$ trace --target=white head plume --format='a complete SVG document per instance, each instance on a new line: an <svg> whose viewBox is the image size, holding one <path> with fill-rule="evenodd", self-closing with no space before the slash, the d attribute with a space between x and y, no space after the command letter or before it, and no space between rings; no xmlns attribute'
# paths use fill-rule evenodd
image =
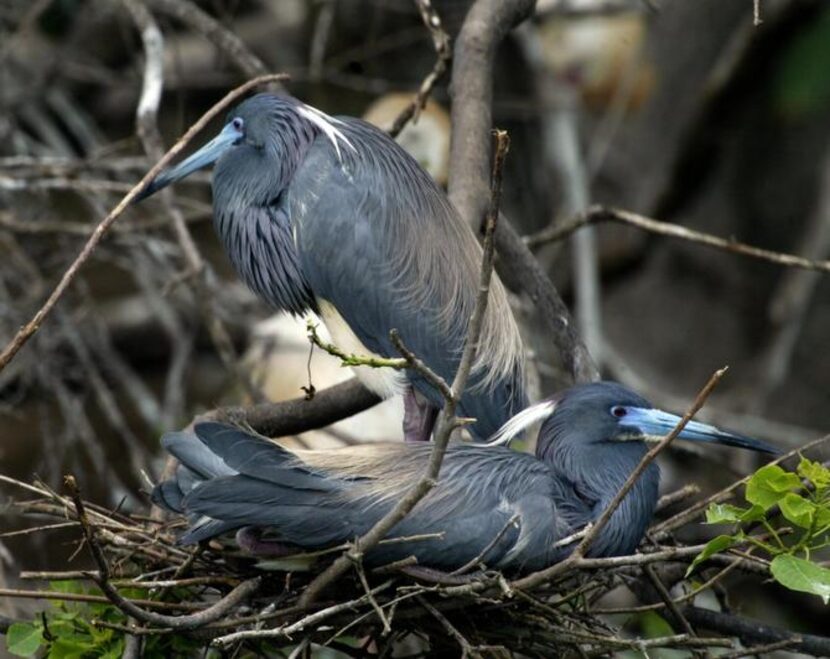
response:
<svg viewBox="0 0 830 659"><path fill-rule="evenodd" d="M553 413L559 401L555 399L549 399L533 405L518 413L505 423L485 444L491 446L506 445L520 433L535 423L544 420Z"/></svg>
<svg viewBox="0 0 830 659"><path fill-rule="evenodd" d="M296 111L304 118L311 122L321 130L331 142L335 149L338 159L340 159L341 155L339 141L341 141L355 152L356 150L353 145L339 128L337 128L337 124L343 124L340 120L334 118L317 109L305 104L300 104Z"/></svg>

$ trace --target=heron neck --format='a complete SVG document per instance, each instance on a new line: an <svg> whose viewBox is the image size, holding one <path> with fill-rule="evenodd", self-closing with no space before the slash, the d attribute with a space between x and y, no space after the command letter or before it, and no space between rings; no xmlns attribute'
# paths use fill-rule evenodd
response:
<svg viewBox="0 0 830 659"><path fill-rule="evenodd" d="M621 444L603 443L593 444L558 442L547 451L546 460L562 478L570 481L577 497L586 502L591 511L585 515L584 523L592 522L599 518L614 499L630 475L636 468L646 451L646 447L640 442ZM593 556L609 556L630 554L637 548L652 518L658 494L659 468L652 462L638 479L607 522L587 553Z"/></svg>

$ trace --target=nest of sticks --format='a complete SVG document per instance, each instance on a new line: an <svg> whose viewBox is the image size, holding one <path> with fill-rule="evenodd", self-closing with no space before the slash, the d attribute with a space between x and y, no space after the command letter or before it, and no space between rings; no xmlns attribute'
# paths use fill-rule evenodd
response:
<svg viewBox="0 0 830 659"><path fill-rule="evenodd" d="M803 638L743 637L744 641L756 640L754 649L735 649L736 639L694 631L700 624L718 630L717 620L704 620L709 612L694 606L694 597L707 590L717 591L721 580L736 568L762 577L768 573L766 563L739 548L711 558L703 572L703 582L693 588L681 582L686 569L703 546L678 543L673 533L696 518L710 502L728 498L741 481L709 497L687 504L699 489L690 485L660 499L661 520L653 525L638 553L627 557L595 558L577 556L543 572L527 575L500 574L477 562L453 573L435 572L405 561L375 569L364 569L358 544L295 557L296 570L266 569L254 558L213 540L195 548L176 545L177 534L185 524L184 519L165 519L110 510L83 499L74 477L67 476L65 495L39 483L32 485L0 476L23 495L10 505L12 511L38 523L15 533L48 533L74 526L80 536L76 553L89 553L95 569L55 572L21 572L21 580L41 583L70 580L90 585L84 593L37 589L6 589L4 596L106 604L113 614L88 620L93 625L114 630L138 648L149 640L184 636L195 648L210 646L262 654L277 651L299 657L317 647L328 647L348 656L426 656L438 652L468 656L607 656L626 649L685 648L696 653L711 648L728 648L726 656L740 656L772 647L799 646ZM632 614L654 611L671 621L677 632L642 640L626 622ZM324 581L332 561L346 555L352 566L341 578ZM627 590L647 604L612 606L635 598L615 596Z"/></svg>

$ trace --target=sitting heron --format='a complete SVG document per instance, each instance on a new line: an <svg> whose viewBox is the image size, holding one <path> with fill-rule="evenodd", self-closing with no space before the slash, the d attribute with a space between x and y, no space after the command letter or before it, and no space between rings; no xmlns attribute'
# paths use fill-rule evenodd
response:
<svg viewBox="0 0 830 659"><path fill-rule="evenodd" d="M557 542L574 534L602 513L647 452L647 442L659 439L675 426L680 417L653 408L645 399L617 383L601 382L577 386L519 413L502 428L491 443L503 444L533 423L542 420L535 456L505 447L458 443L448 446L438 483L390 533L389 538L441 534L436 538L380 545L366 553L366 562L376 566L415 555L420 566L452 571L478 558L489 567L517 571L537 570L563 559L573 548L573 543L557 547ZM164 447L181 462L175 476L154 488L153 501L170 510L187 514L191 526L179 541L190 544L234 531L240 547L260 556L281 556L330 547L352 540L368 531L422 475L430 455L429 445L393 443L363 445L325 451L287 450L272 442L224 424L196 424L194 433L169 433L162 440ZM590 546L590 556L628 555L637 548L653 515L658 497L659 470L653 463L648 466ZM759 441L690 421L678 438L774 453L778 450Z"/></svg>
<svg viewBox="0 0 830 659"><path fill-rule="evenodd" d="M357 118L329 116L291 97L260 94L245 101L234 111L218 136L184 161L156 177L137 199L142 199L197 170L215 163L212 186L215 228L238 274L254 291L278 309L297 314L313 311L321 317L335 342L344 351L362 355L399 356L388 334L395 328L405 344L433 370L450 381L458 365L477 292L482 251L474 235L442 191L414 159L384 132ZM487 437L525 406L522 342L501 283L494 278L470 386L460 402L460 414L477 419L470 429L475 438ZM366 386L384 398L402 391L405 397L404 433L408 440L428 439L443 398L419 373L359 367L356 374Z"/></svg>

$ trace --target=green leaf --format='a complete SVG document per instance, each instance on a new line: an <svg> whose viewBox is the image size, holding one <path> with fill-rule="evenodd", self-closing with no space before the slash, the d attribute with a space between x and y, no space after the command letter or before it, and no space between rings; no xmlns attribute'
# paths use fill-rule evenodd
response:
<svg viewBox="0 0 830 659"><path fill-rule="evenodd" d="M777 465L767 465L754 473L747 484L745 497L748 502L761 506L765 511L780 501L788 492L801 486L801 481L797 475L786 471Z"/></svg>
<svg viewBox="0 0 830 659"><path fill-rule="evenodd" d="M799 463L797 470L799 476L810 481L817 489L822 489L830 486L830 470L818 462L812 461L802 456Z"/></svg>
<svg viewBox="0 0 830 659"><path fill-rule="evenodd" d="M96 645L84 637L72 636L73 637L60 638L51 643L48 655L49 659L84 659L84 657L96 654Z"/></svg>
<svg viewBox="0 0 830 659"><path fill-rule="evenodd" d="M830 569L824 568L807 560L787 554L781 554L773 559L770 567L773 577L781 584L791 590L818 595L826 605L830 600Z"/></svg>
<svg viewBox="0 0 830 659"><path fill-rule="evenodd" d="M741 520L741 516L746 510L733 505L713 503L709 507L706 512L706 524L713 524L736 523Z"/></svg>
<svg viewBox="0 0 830 659"><path fill-rule="evenodd" d="M765 510L763 507L756 504L753 504L751 507L743 512L740 518L742 522L750 522L757 521L761 520L765 518Z"/></svg>
<svg viewBox="0 0 830 659"><path fill-rule="evenodd" d="M814 537L821 535L830 528L830 509L825 505L816 508L816 520L815 533Z"/></svg>
<svg viewBox="0 0 830 659"><path fill-rule="evenodd" d="M6 642L7 650L12 654L17 656L28 657L33 656L38 650L44 641L42 633L42 628L31 623L25 622L23 623L13 623L8 629L6 633Z"/></svg>
<svg viewBox="0 0 830 659"><path fill-rule="evenodd" d="M780 500L779 504L782 514L787 520L800 527L807 529L812 527L816 511L816 506L812 502L797 494L793 493L788 493Z"/></svg>
<svg viewBox="0 0 830 659"><path fill-rule="evenodd" d="M724 535L719 535L708 542L702 551L692 562L686 572L685 577L687 577L695 570L698 565L712 556L729 548L735 545L739 541L734 536Z"/></svg>

